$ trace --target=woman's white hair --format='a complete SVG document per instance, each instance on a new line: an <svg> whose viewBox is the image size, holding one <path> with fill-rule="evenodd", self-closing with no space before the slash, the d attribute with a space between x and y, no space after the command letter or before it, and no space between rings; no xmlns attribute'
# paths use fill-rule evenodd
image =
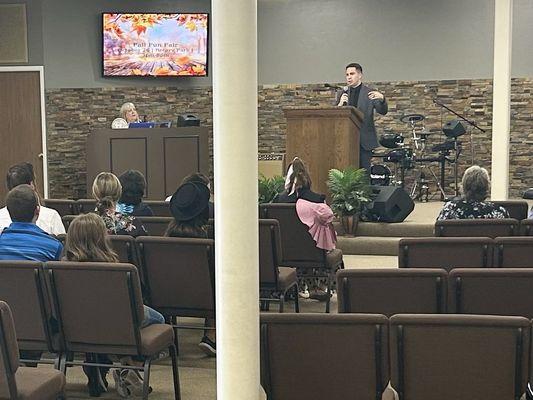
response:
<svg viewBox="0 0 533 400"><path fill-rule="evenodd" d="M467 201L484 201L487 197L490 185L490 180L488 172L486 169L476 165L475 165L468 168L464 173L462 180L462 191L464 196Z"/></svg>
<svg viewBox="0 0 533 400"><path fill-rule="evenodd" d="M136 108L134 104L130 102L127 102L123 104L120 109L120 116L121 114L122 118L127 119L126 117L126 113L131 110L135 110Z"/></svg>

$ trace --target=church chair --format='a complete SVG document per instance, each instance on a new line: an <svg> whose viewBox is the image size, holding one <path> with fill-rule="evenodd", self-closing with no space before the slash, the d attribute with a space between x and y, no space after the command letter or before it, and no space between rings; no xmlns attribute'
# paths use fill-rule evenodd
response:
<svg viewBox="0 0 533 400"><path fill-rule="evenodd" d="M12 400L49 400L64 399L65 375L56 369L21 367L19 357L19 349L17 343L17 335L13 318L10 308L4 301L0 301L0 398Z"/></svg>
<svg viewBox="0 0 533 400"><path fill-rule="evenodd" d="M399 314L390 318L390 349L391 385L397 392L400 400L428 400L472 399L495 400L510 399L519 400L525 391L528 377L528 357L530 338L530 321L522 317L498 316L433 314L429 315Z"/></svg>
<svg viewBox="0 0 533 400"><path fill-rule="evenodd" d="M319 277L327 279L327 292L329 295L326 304L326 312L328 313L330 309L330 300L335 278L335 272L339 269L343 269L344 266L341 249L337 249L327 252L325 250L317 248L315 243L308 231L308 227L300 221L297 215L295 204L276 203L260 204L260 218L269 219L275 219L279 221L281 235L282 259L279 265L297 268L297 273L299 277L308 277L312 278Z"/></svg>
<svg viewBox="0 0 533 400"><path fill-rule="evenodd" d="M170 212L169 202L165 201L151 200L144 200L143 202L151 208L154 216L163 217L170 217L172 216Z"/></svg>
<svg viewBox="0 0 533 400"><path fill-rule="evenodd" d="M360 269L342 270L337 273L338 303L338 313L377 313L389 316L400 313L446 313L447 273L444 269L390 269L376 268L374 269Z"/></svg>
<svg viewBox="0 0 533 400"><path fill-rule="evenodd" d="M79 215L65 215L63 216L62 217L62 221L65 228L65 230L67 233L70 225L70 223Z"/></svg>
<svg viewBox="0 0 533 400"><path fill-rule="evenodd" d="M441 237L433 238L408 238L400 239L399 244L398 262L400 268L441 268L448 271L456 267L479 268L492 267L493 240L489 238Z"/></svg>
<svg viewBox="0 0 533 400"><path fill-rule="evenodd" d="M435 237L488 237L493 238L503 236L514 236L519 234L519 221L512 218L506 219L456 219L436 221L435 226Z"/></svg>
<svg viewBox="0 0 533 400"><path fill-rule="evenodd" d="M528 211L529 207L527 202L522 200L508 200L504 201L492 201L493 204L499 205L506 209L510 217L519 221L523 219L527 219L528 215Z"/></svg>
<svg viewBox="0 0 533 400"><path fill-rule="evenodd" d="M201 329L210 329L203 326L177 324L176 317L190 317L210 319L215 319L215 286L214 241L210 239L205 239L162 237L138 237L136 241L139 249L147 293L147 305L157 310L164 315L168 322L172 323L175 333L176 347L178 343L178 337L177 332L179 328Z"/></svg>
<svg viewBox="0 0 533 400"><path fill-rule="evenodd" d="M129 356L144 359L144 364L140 366L118 363L114 363L111 367L137 370L143 373L144 382L143 389L143 399L148 399L150 371L153 360L158 358L160 352L168 349L171 356L175 399L180 399L179 375L172 327L165 324L155 324L142 328L141 325L144 318L144 312L139 279L136 266L130 264L81 262L49 262L44 265L45 276L51 288L52 303L57 316L63 339L64 352L61 362L61 370L66 373L67 367L77 365L110 367L108 364L72 360L69 355L76 353L115 355L125 357Z"/></svg>
<svg viewBox="0 0 533 400"><path fill-rule="evenodd" d="M468 269L458 268L449 273L449 312L460 314L479 314L521 316L533 319L533 269L522 268L518 269L497 268L483 269Z"/></svg>
<svg viewBox="0 0 533 400"><path fill-rule="evenodd" d="M170 222L175 219L172 217L159 217L153 216L155 217L138 216L140 217L134 217L138 220L143 224L149 236L164 236Z"/></svg>
<svg viewBox="0 0 533 400"><path fill-rule="evenodd" d="M388 321L385 316L373 314L298 314L262 314L260 319L261 353L261 383L267 394L269 400L349 399L380 399L389 380L388 355Z"/></svg>
<svg viewBox="0 0 533 400"><path fill-rule="evenodd" d="M522 236L520 237L499 237L494 239L494 259L493 266L497 268L533 268L533 237Z"/></svg>
<svg viewBox="0 0 533 400"><path fill-rule="evenodd" d="M284 309L285 296L292 287L295 300L295 312L299 312L298 295L298 285L296 269L289 267L280 267L278 262L282 259L279 224L277 220L259 219L259 262L260 290L262 294L261 302L266 303L276 300L279 302L279 312L282 313ZM273 294L279 294L277 299L270 297Z"/></svg>
<svg viewBox="0 0 533 400"><path fill-rule="evenodd" d="M96 205L96 200L94 199L79 199L78 201L77 199L78 205L79 214L83 214L95 211Z"/></svg>
<svg viewBox="0 0 533 400"><path fill-rule="evenodd" d="M24 363L52 363L59 369L60 354L62 350L56 319L51 310L49 292L43 280L43 268L41 262L25 261L0 261L0 299L9 303L13 313L18 341L18 346L22 353ZM40 359L43 352L55 355L54 359Z"/></svg>
<svg viewBox="0 0 533 400"><path fill-rule="evenodd" d="M78 214L79 210L78 209L78 204L76 200L66 199L43 199L43 205L46 207L51 208L57 211L61 217L67 215L71 215Z"/></svg>

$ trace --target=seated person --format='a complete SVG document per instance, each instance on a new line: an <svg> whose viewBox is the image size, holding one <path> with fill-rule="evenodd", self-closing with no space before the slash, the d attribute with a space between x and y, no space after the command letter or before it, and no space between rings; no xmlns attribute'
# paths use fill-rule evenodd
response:
<svg viewBox="0 0 533 400"><path fill-rule="evenodd" d="M210 191L209 212L209 218L214 218L214 204L211 200L212 195L210 182L209 178L205 175L199 172L195 172L188 175L182 180L181 184L189 183L198 183L203 184L208 187ZM168 196L164 201L170 201L173 196Z"/></svg>
<svg viewBox="0 0 533 400"><path fill-rule="evenodd" d="M122 194L122 187L119 180L114 174L107 172L102 172L95 178L92 188L93 197L97 200L96 209L96 213L101 216L105 224L109 234L125 235L129 235L134 237L147 235L146 230L140 221L138 221L135 217L126 215L116 211L116 205Z"/></svg>
<svg viewBox="0 0 533 400"><path fill-rule="evenodd" d="M120 114L123 119L129 124L130 123L143 122L139 116L139 115L134 104L130 102L127 102L122 105L120 109Z"/></svg>
<svg viewBox="0 0 533 400"><path fill-rule="evenodd" d="M273 200L274 203L296 203L299 198L316 203L325 203L325 195L316 193L311 190L312 182L306 167L303 161L296 156L293 161L288 166L285 184L285 191L277 195Z"/></svg>
<svg viewBox="0 0 533 400"><path fill-rule="evenodd" d="M317 247L326 251L330 251L336 248L336 234L332 224L334 216L332 210L325 202L325 195L316 193L311 190L311 180L306 167L303 161L296 156L288 167L285 185L285 191L274 198L273 203L296 203L296 212L301 222L308 226L308 231L315 242ZM328 299L328 293L324 290L327 286L327 281L323 278L299 278L300 296L314 299L324 301Z"/></svg>
<svg viewBox="0 0 533 400"><path fill-rule="evenodd" d="M488 173L486 169L476 165L468 168L464 173L461 186L463 195L461 199L447 202L439 214L436 220L461 219L495 219L510 218L506 209L491 202L485 201L490 187L490 181Z"/></svg>
<svg viewBox="0 0 533 400"><path fill-rule="evenodd" d="M209 206L208 208L210 193L209 189L204 183L198 183L188 182L180 186L173 195L170 201L170 209L174 219L168 226L165 236L171 237L194 238L200 238L207 239L207 226L209 215ZM208 356L216 356L215 331L211 330L206 330L199 346ZM211 327L214 326L214 320L206 319L205 326Z"/></svg>
<svg viewBox="0 0 533 400"><path fill-rule="evenodd" d="M119 180L122 186L122 194L117 205L117 211L125 215L142 216L153 216L153 212L151 208L142 202L146 186L146 181L144 176L140 171L134 170L128 170L119 176Z"/></svg>
<svg viewBox="0 0 533 400"><path fill-rule="evenodd" d="M118 256L112 249L107 236L106 226L100 217L93 213L78 215L71 223L65 241L65 255L63 259L67 261L84 262L118 262ZM118 394L122 397L142 394L143 380L137 371L127 369L115 370L113 374ZM109 368L101 367L85 367L84 371L88 377L88 385L91 396L98 396L103 392L107 391L106 376ZM163 315L144 304L144 319L142 323L142 327L165 322ZM111 363L106 355L98 354L96 359L101 363Z"/></svg>
<svg viewBox="0 0 533 400"><path fill-rule="evenodd" d="M30 185L35 191L35 178L32 164L26 162L11 166L8 170L6 177L6 182L8 190L11 190L17 186L23 184ZM36 225L49 234L56 235L65 234L65 229L60 216L56 210L42 206L40 206L39 216L36 222ZM11 219L7 207L0 208L0 232L5 228L11 224Z"/></svg>
<svg viewBox="0 0 533 400"><path fill-rule="evenodd" d="M40 212L40 208L37 194L31 186L26 184L21 184L10 190L6 198L6 205L12 222L0 235L0 260L24 260L44 262L49 261L59 260L63 249L62 244L36 225Z"/></svg>

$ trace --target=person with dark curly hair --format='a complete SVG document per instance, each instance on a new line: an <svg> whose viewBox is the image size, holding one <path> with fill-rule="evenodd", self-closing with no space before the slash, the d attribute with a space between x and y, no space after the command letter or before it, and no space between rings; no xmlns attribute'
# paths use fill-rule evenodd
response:
<svg viewBox="0 0 533 400"><path fill-rule="evenodd" d="M143 202L143 198L146 187L146 181L144 176L139 170L127 170L119 176L119 180L122 186L122 194L117 204L117 211L125 215L142 216L153 216L154 214L151 208Z"/></svg>

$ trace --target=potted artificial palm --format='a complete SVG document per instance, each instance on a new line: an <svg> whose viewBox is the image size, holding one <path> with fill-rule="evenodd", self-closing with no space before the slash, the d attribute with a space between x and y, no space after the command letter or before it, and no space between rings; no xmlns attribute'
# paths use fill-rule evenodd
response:
<svg viewBox="0 0 533 400"><path fill-rule="evenodd" d="M284 189L284 178L281 176L275 176L271 178L268 178L261 174L260 175L258 181L258 200L259 204L271 202L279 192L280 194Z"/></svg>
<svg viewBox="0 0 533 400"><path fill-rule="evenodd" d="M327 184L330 190L332 198L331 207L333 211L340 219L343 227L346 234L354 234L356 230L360 214L365 205L371 201L371 192L368 175L366 169L357 169L353 167L348 167L344 170L332 169L330 170Z"/></svg>

